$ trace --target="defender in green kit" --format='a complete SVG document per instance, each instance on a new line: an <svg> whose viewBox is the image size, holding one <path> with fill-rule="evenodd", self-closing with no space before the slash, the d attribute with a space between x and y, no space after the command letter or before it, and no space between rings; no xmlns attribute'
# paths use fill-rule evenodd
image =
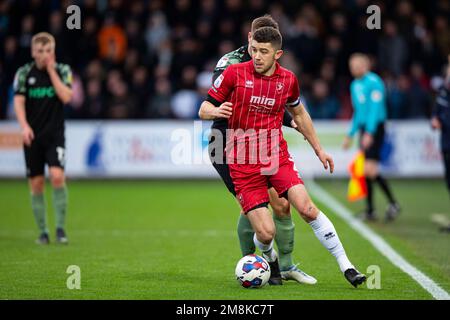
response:
<svg viewBox="0 0 450 320"><path fill-rule="evenodd" d="M32 208L40 233L39 237L36 242L40 244L49 244L49 233L46 216L46 207L44 197L45 173L45 164L49 167L50 180L53 188L53 201L56 217L56 242L67 245L68 241L65 231L65 221L67 209L67 191L64 172L65 158L64 113L64 105L70 101L72 96L72 73L68 65L55 62L55 40L51 34L43 32L35 35L32 39L32 56L34 60L18 69L14 81L14 106L17 118L22 130L26 168L26 172L29 182Z"/></svg>

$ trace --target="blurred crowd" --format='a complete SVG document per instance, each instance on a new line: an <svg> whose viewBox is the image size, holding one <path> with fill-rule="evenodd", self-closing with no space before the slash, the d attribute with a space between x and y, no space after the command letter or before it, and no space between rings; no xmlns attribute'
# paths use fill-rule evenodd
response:
<svg viewBox="0 0 450 320"><path fill-rule="evenodd" d="M246 44L251 20L268 12L278 21L283 38L285 53L280 63L296 73L300 80L301 92L313 119L349 119L352 111L349 93L350 76L347 61L352 52L363 52L370 55L374 69L386 82L389 119L429 118L435 92L442 83L442 73L450 48L450 0L411 1L325 0L321 1L213 0L82 0L78 1L40 0L0 0L0 119L14 117L12 105L12 86L14 75L18 67L31 60L30 43L32 35L40 31L47 31L55 35L57 60L71 65L74 75L73 82L74 98L66 108L67 118L82 119L124 119L161 118L194 119L211 83L212 72L217 61L226 53ZM66 7L76 3L81 9L81 30L69 30L66 26ZM366 8L374 3L381 8L381 30L368 30Z"/></svg>

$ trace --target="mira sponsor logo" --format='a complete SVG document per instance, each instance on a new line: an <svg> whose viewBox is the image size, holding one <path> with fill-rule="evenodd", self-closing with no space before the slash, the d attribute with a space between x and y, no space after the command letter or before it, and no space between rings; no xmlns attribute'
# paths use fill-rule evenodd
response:
<svg viewBox="0 0 450 320"><path fill-rule="evenodd" d="M47 87L41 87L33 88L29 89L29 94L27 95L31 98L38 98L36 99L44 98L46 97L51 98L55 96L55 91L53 87L51 86Z"/></svg>
<svg viewBox="0 0 450 320"><path fill-rule="evenodd" d="M250 111L259 113L268 114L272 112L272 108L275 104L275 99L273 98L269 98L265 96L251 96L250 101Z"/></svg>
<svg viewBox="0 0 450 320"><path fill-rule="evenodd" d="M250 101L250 103L259 105L270 106L274 106L275 104L275 99L266 97L265 96L259 97L261 96L251 96Z"/></svg>

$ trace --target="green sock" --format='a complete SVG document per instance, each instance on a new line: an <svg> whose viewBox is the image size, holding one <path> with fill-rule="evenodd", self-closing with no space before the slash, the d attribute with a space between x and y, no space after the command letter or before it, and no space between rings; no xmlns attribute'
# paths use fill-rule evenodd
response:
<svg viewBox="0 0 450 320"><path fill-rule="evenodd" d="M48 233L46 217L46 208L44 196L43 194L32 194L31 197L31 203L32 209L35 219L36 222L40 232L43 233Z"/></svg>
<svg viewBox="0 0 450 320"><path fill-rule="evenodd" d="M248 218L242 214L239 215L237 230L238 231L238 235L241 251L243 256L255 253L255 245L253 239L254 232L250 222Z"/></svg>
<svg viewBox="0 0 450 320"><path fill-rule="evenodd" d="M67 191L66 187L61 187L63 188L57 188L53 190L53 202L55 211L56 223L56 227L59 228L64 228L67 208Z"/></svg>
<svg viewBox="0 0 450 320"><path fill-rule="evenodd" d="M274 215L273 217L275 224L276 228L276 232L275 241L277 245L279 253L279 265L281 270L286 270L290 268L293 264L292 257L291 255L293 251L294 243L294 230L295 226L290 216L288 217L281 218Z"/></svg>

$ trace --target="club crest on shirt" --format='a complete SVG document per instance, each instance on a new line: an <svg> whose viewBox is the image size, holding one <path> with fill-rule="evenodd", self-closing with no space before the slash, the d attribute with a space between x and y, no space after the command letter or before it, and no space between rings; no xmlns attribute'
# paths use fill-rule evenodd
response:
<svg viewBox="0 0 450 320"><path fill-rule="evenodd" d="M245 83L245 87L248 88L253 88L254 86L253 81L249 80L248 79Z"/></svg>
<svg viewBox="0 0 450 320"><path fill-rule="evenodd" d="M34 77L30 77L28 80L28 84L30 85L34 85L36 82L36 78Z"/></svg>
<svg viewBox="0 0 450 320"><path fill-rule="evenodd" d="M282 89L283 91L284 85L284 84L280 82L279 81L276 85L276 89L279 93Z"/></svg>
<svg viewBox="0 0 450 320"><path fill-rule="evenodd" d="M237 196L239 203L240 201L241 205L244 205L244 200L242 194L240 194Z"/></svg>

